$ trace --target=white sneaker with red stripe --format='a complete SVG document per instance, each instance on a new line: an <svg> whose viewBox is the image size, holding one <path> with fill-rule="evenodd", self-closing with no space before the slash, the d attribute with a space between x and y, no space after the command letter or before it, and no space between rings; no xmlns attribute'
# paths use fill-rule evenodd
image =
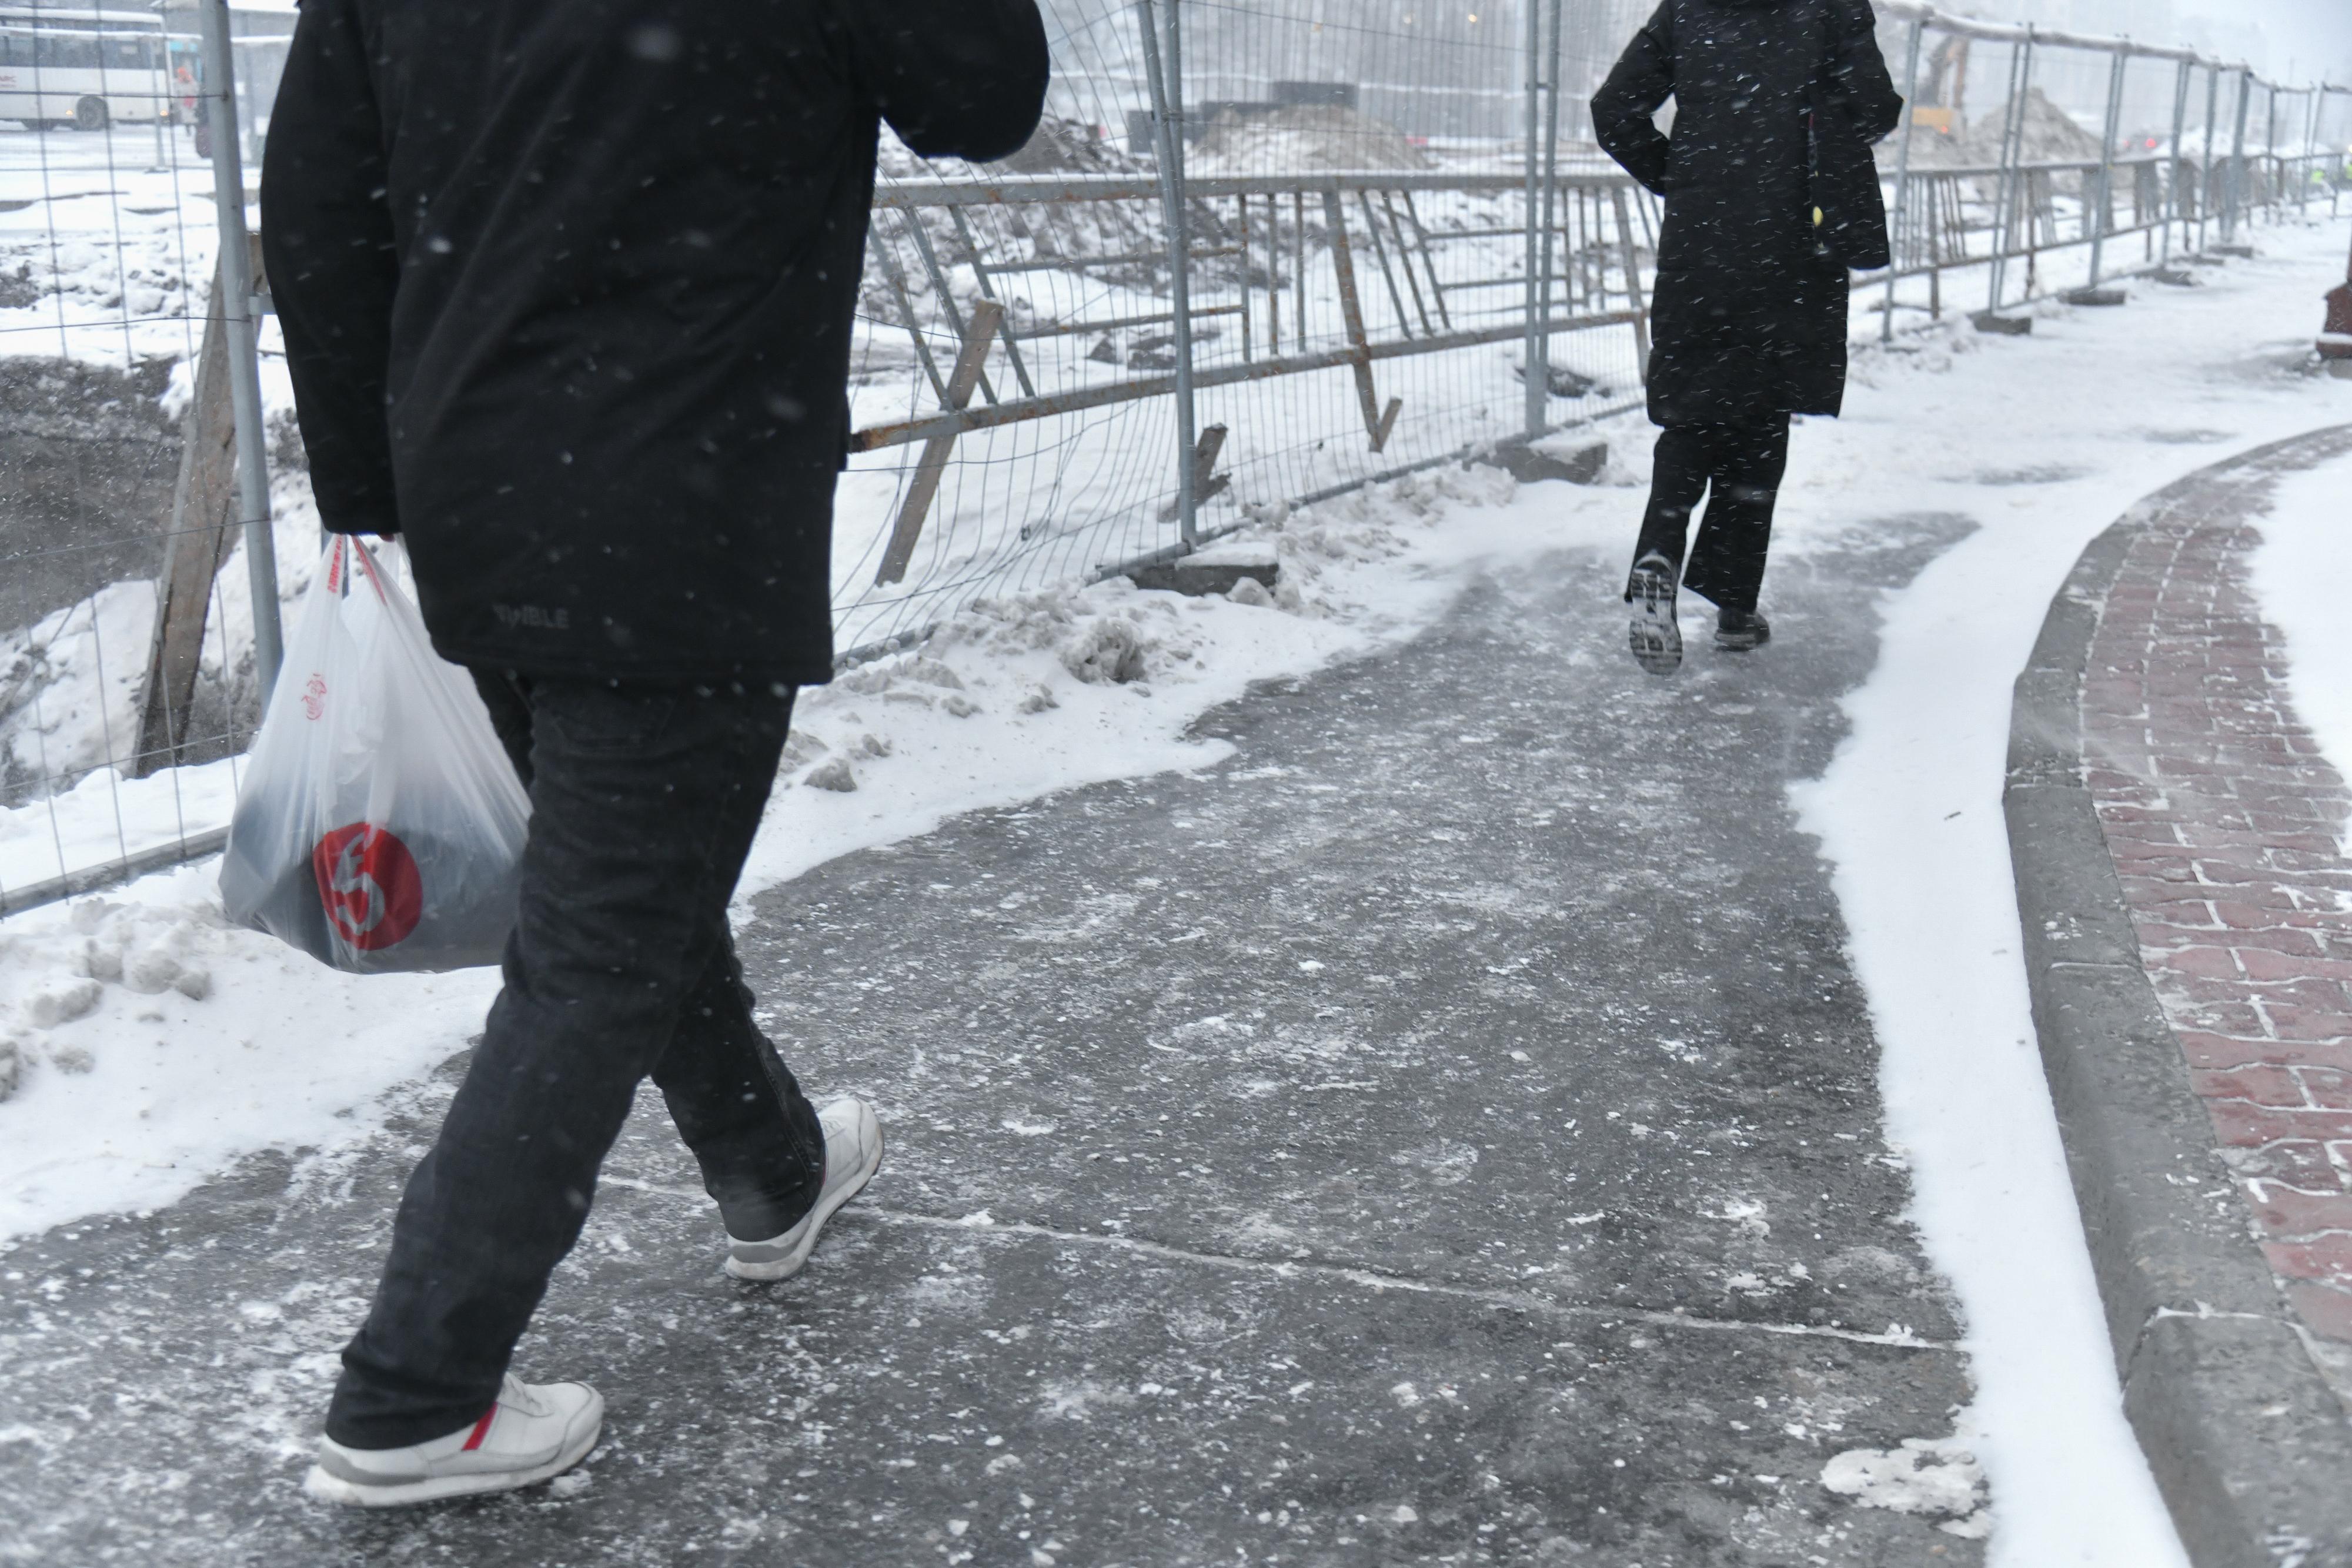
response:
<svg viewBox="0 0 2352 1568"><path fill-rule="evenodd" d="M845 1096L824 1106L818 1114L826 1140L824 1170L817 1200L810 1212L792 1228L766 1240L749 1240L730 1235L730 1252L724 1265L726 1273L747 1281L773 1281L792 1276L805 1263L826 1220L870 1181L882 1158L883 1144L877 1118L867 1102Z"/></svg>
<svg viewBox="0 0 2352 1568"><path fill-rule="evenodd" d="M429 1442L385 1450L352 1448L321 1436L316 1463L305 1480L307 1493L320 1500L358 1507L391 1507L518 1489L551 1478L577 1464L593 1450L600 1434L604 1404L597 1392L583 1383L530 1385L509 1375L492 1408L469 1427Z"/></svg>

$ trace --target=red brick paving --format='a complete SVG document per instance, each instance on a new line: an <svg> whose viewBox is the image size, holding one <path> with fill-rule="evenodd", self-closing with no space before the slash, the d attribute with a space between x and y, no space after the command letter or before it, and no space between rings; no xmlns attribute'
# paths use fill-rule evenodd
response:
<svg viewBox="0 0 2352 1568"><path fill-rule="evenodd" d="M2176 520L2149 527L2131 548L2092 646L2084 695L2086 773L2150 975L2246 1200L2250 1223L2294 1307L2313 1333L2352 1343L2352 864L2341 849L2352 796L2293 712L2283 648L2250 594L2246 564L2257 530Z"/></svg>

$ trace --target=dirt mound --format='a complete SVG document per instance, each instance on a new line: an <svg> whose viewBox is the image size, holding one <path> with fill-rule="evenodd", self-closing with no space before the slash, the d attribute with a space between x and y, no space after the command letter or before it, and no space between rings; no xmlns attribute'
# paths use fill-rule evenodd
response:
<svg viewBox="0 0 2352 1568"><path fill-rule="evenodd" d="M1341 105L1297 105L1266 111L1221 112L1188 161L1189 172L1204 175L1237 175L1318 171L1417 170L1432 167L1431 161L1394 126Z"/></svg>
<svg viewBox="0 0 2352 1568"><path fill-rule="evenodd" d="M1923 126L1914 130L1911 154L1915 168L1995 167L2001 162L2003 134L2011 111L2006 104L1967 123L1952 135ZM2084 129L2038 88L2029 89L2024 101L2021 160L2026 162L2096 162L2102 154L2099 136ZM1881 160L1890 167L1900 147L1900 134L1887 138L1880 146Z"/></svg>
<svg viewBox="0 0 2352 1568"><path fill-rule="evenodd" d="M1010 172L1027 174L1071 173L1090 174L1122 174L1140 172L1148 166L1110 141L1098 138L1093 126L1076 120L1051 116L1045 117L1028 142L995 167Z"/></svg>

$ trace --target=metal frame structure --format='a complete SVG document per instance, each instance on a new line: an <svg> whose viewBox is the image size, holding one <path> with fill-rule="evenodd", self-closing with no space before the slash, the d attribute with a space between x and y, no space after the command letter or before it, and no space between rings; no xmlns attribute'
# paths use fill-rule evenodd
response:
<svg viewBox="0 0 2352 1568"><path fill-rule="evenodd" d="M1648 360L1648 300L1661 210L1649 193L1591 153L1562 154L1565 38L1562 0L1525 0L1523 141L1484 167L1237 174L1195 172L1188 147L1200 112L1186 89L1187 0L1106 0L1111 16L1132 14L1137 72L1125 79L1150 99L1150 162L1127 173L884 180L876 196L868 330L905 334L912 389L849 440L869 460L907 447L895 521L875 572L845 591L844 611L888 588L911 612L881 622L845 664L917 645L941 617L1010 580L999 561L976 558L930 587L904 580L944 528L961 468L984 473L1004 449L957 444L1022 430L1032 448L1078 439L1090 413L1156 404L1166 416L1147 461L1171 480L1134 524L1060 523L1062 581L1177 559L1245 525L1255 507L1307 504L1634 405ZM1928 32L2010 47L2009 92L1996 162L1966 167L1930 166L1906 115L1889 174L1896 265L1876 278L1881 337L1893 339L1899 313L1942 315L1945 287L1983 271L1991 312L2067 291L2051 259L2079 250L2091 285L2236 246L2257 209L2306 208L2320 172L2333 200L2346 183L2341 153L2318 145L2332 84L2294 90L2193 51L1948 15L1917 0L1879 0L1880 14L1904 25L1903 88L1915 99ZM213 314L225 346L226 394L206 394L232 414L236 499L254 604L253 654L266 691L278 665L278 590L255 327L267 301L248 242L242 142L225 0L201 0L219 257ZM1319 424L1309 445L1349 448L1319 468L1216 471L1259 435L1227 413L1242 390L1340 375L1363 427L1335 437ZM2053 50L2109 57L2099 157L2053 163L2028 156L2028 92ZM0 888L0 915L216 848L212 824L188 822L175 847L137 848L103 865L68 866L45 883ZM2147 158L2119 155L2126 72L2134 60L2174 62L2170 145ZM1133 239L1080 254L1004 248L1005 215L1121 210L1154 219L1095 226ZM1466 445L1432 420L1427 392L1475 366L1458 384L1507 387L1510 344L1519 344L1511 415ZM1167 351L1056 378L1080 339L1165 329ZM1616 371L1603 395L1560 406L1553 383L1601 342ZM1121 280L1117 287L1060 290L1102 307L1040 311L1053 275ZM2205 74L2204 148L2192 159L2186 145L2198 72ZM2294 127L2301 92L2301 152L2277 146L2280 126ZM1210 525L1201 511L1210 502L1237 506L1236 521ZM2116 264L2134 235L2146 249L2137 267Z"/></svg>

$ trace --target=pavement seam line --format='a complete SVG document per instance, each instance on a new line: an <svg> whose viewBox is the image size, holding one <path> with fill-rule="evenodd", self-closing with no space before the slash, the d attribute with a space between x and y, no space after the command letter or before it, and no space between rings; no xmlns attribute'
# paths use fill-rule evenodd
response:
<svg viewBox="0 0 2352 1568"><path fill-rule="evenodd" d="M1168 1261L1194 1263L1239 1272L1261 1273L1286 1280L1320 1278L1381 1292L1398 1291L1442 1296L1528 1314L1630 1322L1720 1333L1746 1333L1831 1340L1890 1348L1962 1354L1958 1344L1906 1333L1878 1333L1827 1326L1718 1319L1654 1310L1557 1301L1522 1292L1436 1282L1364 1267L1308 1260L1270 1260L1196 1250L1130 1237L1068 1230L1023 1222L979 1222L866 1203L844 1209L835 1221L864 1219L890 1225L952 1231L968 1237L991 1235L1095 1246ZM603 1183L659 1195L702 1199L702 1192L607 1175Z"/></svg>

